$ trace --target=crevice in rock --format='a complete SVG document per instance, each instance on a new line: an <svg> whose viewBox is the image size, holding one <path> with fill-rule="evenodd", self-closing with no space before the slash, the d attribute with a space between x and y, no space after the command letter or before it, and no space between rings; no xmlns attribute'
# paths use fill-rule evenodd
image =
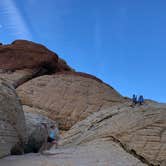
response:
<svg viewBox="0 0 166 166"><path fill-rule="evenodd" d="M40 76L50 74L48 70L47 72L47 69L41 68L39 69L33 73L33 75L23 77L23 78L18 81L13 85L15 89L16 88L17 88L28 81L32 80L33 78L40 77Z"/></svg>
<svg viewBox="0 0 166 166"><path fill-rule="evenodd" d="M115 113L110 115L109 115L103 118L96 123L99 123L103 121L113 117L114 116L118 114L118 112Z"/></svg>
<svg viewBox="0 0 166 166"><path fill-rule="evenodd" d="M166 130L166 127L164 127L160 132L159 135L161 140L163 134Z"/></svg>
<svg viewBox="0 0 166 166"><path fill-rule="evenodd" d="M103 121L113 117L114 116L118 114L118 112L111 114L107 116L106 116L93 124L91 124L87 130L91 130L94 126L94 124L97 124L102 122Z"/></svg>
<svg viewBox="0 0 166 166"><path fill-rule="evenodd" d="M160 166L160 164L154 164L149 161L144 157L137 153L134 149L130 149L126 144L124 144L118 139L113 136L109 136L106 138L111 138L112 141L119 144L120 148L121 146L123 150L130 154L134 157L136 158L143 163L148 165L149 166Z"/></svg>

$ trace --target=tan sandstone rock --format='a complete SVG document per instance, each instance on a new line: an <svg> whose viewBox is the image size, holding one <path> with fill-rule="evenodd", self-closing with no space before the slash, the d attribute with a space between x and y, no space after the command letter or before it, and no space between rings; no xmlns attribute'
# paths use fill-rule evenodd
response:
<svg viewBox="0 0 166 166"><path fill-rule="evenodd" d="M29 106L39 112L54 120L59 121L60 127L62 129L69 129L72 125L81 120L85 118L93 113L105 108L107 108L113 105L124 102L126 100L122 96L111 87L107 85L100 80L92 76L85 74L77 73L73 73L61 73L53 75L48 76L43 76L39 77L27 82L21 86L17 87L17 92L21 100L23 105Z"/></svg>
<svg viewBox="0 0 166 166"><path fill-rule="evenodd" d="M25 120L23 112L22 107L13 87L1 79L0 80L0 157L10 154L10 151L11 149L16 143L25 141Z"/></svg>
<svg viewBox="0 0 166 166"><path fill-rule="evenodd" d="M113 106L108 109L102 110L98 112L91 115L84 120L79 122L75 125L65 134L64 139L59 143L66 147L70 147L77 146L96 139L110 138L115 142L121 145L125 151L131 154L145 163L149 165L160 165L164 166L166 163L166 104L162 104L151 102L145 102L147 103L141 106L131 107L129 103Z"/></svg>
<svg viewBox="0 0 166 166"><path fill-rule="evenodd" d="M56 149L49 151L45 152L44 155L34 154L26 155L18 157L19 156L11 156L0 160L0 165L7 166L147 166L139 160L128 153L127 153L117 144L112 141L108 138L104 139L94 140L83 145L78 146L65 149Z"/></svg>

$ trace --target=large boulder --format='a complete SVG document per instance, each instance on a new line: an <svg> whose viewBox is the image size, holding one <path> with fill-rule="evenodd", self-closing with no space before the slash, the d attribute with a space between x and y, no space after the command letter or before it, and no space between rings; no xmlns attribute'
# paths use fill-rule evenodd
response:
<svg viewBox="0 0 166 166"><path fill-rule="evenodd" d="M6 79L16 87L30 79L34 77L39 76L45 74L51 74L56 72L65 71L70 71L71 69L67 64L65 61L58 57L59 56L45 47L43 45L28 41L24 40L17 40L12 43L13 44L7 45L0 45L0 78L2 78Z"/></svg>
<svg viewBox="0 0 166 166"><path fill-rule="evenodd" d="M63 139L60 144L66 147L71 147L76 146L98 139L109 138L113 140L114 142L119 144L124 150L137 158L141 161L149 165L166 165L166 104L162 104L151 102L146 101L145 105L132 107L129 103L122 104L114 106L104 110L102 110L91 115L89 117L73 126L65 135Z"/></svg>
<svg viewBox="0 0 166 166"><path fill-rule="evenodd" d="M46 141L48 136L48 130L50 126L56 124L56 122L50 119L43 115L38 113L38 111L32 110L34 109L28 106L23 106L24 113L25 117L27 132L27 142L24 147L24 151L25 153L34 152L38 152L42 146Z"/></svg>
<svg viewBox="0 0 166 166"><path fill-rule="evenodd" d="M17 88L17 92L21 100L23 105L29 106L33 108L39 108L35 110L39 112L48 117L59 122L60 128L66 130L68 129L77 122L85 118L94 112L100 111L102 109L115 105L119 103L123 103L125 100L122 96L111 87L104 83L100 80L93 76L84 73L64 72L66 73L61 73L53 75L42 76L29 81L22 85Z"/></svg>
<svg viewBox="0 0 166 166"><path fill-rule="evenodd" d="M0 157L10 154L10 152L13 146L17 144L17 143L22 144L25 142L26 135L25 132L26 132L25 127L25 120L23 111L18 96L17 96L13 87L5 82L4 80L0 79Z"/></svg>

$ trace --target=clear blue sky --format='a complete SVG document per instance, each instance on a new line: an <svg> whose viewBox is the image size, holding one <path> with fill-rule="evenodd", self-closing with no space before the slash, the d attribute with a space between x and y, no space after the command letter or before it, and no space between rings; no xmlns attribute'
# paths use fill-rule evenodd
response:
<svg viewBox="0 0 166 166"><path fill-rule="evenodd" d="M166 0L1 0L0 5L0 40L4 43L10 43L16 39L26 39L41 43L57 53L68 62L68 64L78 71L86 72L95 75L118 90L123 96L132 96L133 93L139 94L143 94L146 98L150 98L162 102L166 102L166 16Z"/></svg>

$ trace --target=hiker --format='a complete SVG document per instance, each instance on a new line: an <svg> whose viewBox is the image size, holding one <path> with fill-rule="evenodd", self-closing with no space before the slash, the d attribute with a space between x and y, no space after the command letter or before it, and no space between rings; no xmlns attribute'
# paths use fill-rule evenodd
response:
<svg viewBox="0 0 166 166"><path fill-rule="evenodd" d="M54 144L56 147L57 148L59 136L59 131L56 125L51 125L49 130L48 127L46 123L41 123L41 124L44 128L46 133L45 138L45 139L42 146L39 151L41 153L43 153L43 151L50 149Z"/></svg>
<svg viewBox="0 0 166 166"><path fill-rule="evenodd" d="M138 99L138 102L141 106L144 102L144 99L142 95L140 95Z"/></svg>
<svg viewBox="0 0 166 166"><path fill-rule="evenodd" d="M134 93L133 96L132 100L134 105L138 104L137 103L137 97Z"/></svg>
<svg viewBox="0 0 166 166"><path fill-rule="evenodd" d="M51 125L50 128L47 140L47 142L53 144L51 145L56 145L56 149L58 145L59 135L59 131L57 125Z"/></svg>

